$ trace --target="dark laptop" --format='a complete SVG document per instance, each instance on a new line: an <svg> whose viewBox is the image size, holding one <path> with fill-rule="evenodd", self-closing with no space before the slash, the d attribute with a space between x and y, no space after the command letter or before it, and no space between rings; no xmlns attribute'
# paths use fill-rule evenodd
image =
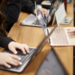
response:
<svg viewBox="0 0 75 75"><path fill-rule="evenodd" d="M57 26L58 25L56 25L49 34L49 35L45 37L41 43L39 44L37 48L31 47L29 47L29 49L30 53L28 54L24 54L19 50L18 49L18 54L17 54L20 58L21 56L21 59L22 65L21 65L17 67L11 65L11 68L10 69L5 67L6 66L0 66L0 69L9 71L21 73L24 69L25 67L26 69L26 67L30 61L34 59L36 56L42 49L50 37L53 32ZM3 52L7 52L12 54L13 53L8 50L4 50Z"/></svg>
<svg viewBox="0 0 75 75"><path fill-rule="evenodd" d="M69 75L66 71L65 69L58 58L58 56L56 54L54 49L52 47L51 49L45 58L38 70L36 74L37 75Z"/></svg>

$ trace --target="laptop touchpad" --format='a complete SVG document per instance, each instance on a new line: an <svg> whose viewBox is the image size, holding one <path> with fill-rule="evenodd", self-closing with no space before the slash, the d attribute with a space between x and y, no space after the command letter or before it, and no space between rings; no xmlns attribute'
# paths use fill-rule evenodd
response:
<svg viewBox="0 0 75 75"><path fill-rule="evenodd" d="M30 25L37 20L37 17L34 15L32 14L28 16L28 17L21 23Z"/></svg>

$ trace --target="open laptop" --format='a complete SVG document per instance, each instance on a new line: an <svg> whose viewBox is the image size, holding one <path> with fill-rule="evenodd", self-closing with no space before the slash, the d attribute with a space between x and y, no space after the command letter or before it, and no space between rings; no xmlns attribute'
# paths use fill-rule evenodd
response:
<svg viewBox="0 0 75 75"><path fill-rule="evenodd" d="M69 34L68 29L74 30L75 28L75 27L57 27L53 33L50 38L50 42L52 43L49 43L53 46L74 46L75 44L75 32L70 33ZM52 27L51 27L47 29L49 30L49 33L51 31Z"/></svg>
<svg viewBox="0 0 75 75"><path fill-rule="evenodd" d="M50 38L50 45L55 46L71 46L75 45L75 32L70 33L69 34L68 29L74 30L75 28L75 27L57 27L53 33ZM64 4L63 2L55 13L58 26L59 25L63 19L64 19L64 21L64 22L68 22L68 20L63 18L66 18L65 17L66 15ZM52 28L50 28L52 27L48 28L49 33L50 32ZM62 14L62 15L61 16L61 14Z"/></svg>
<svg viewBox="0 0 75 75"><path fill-rule="evenodd" d="M51 49L43 61L38 70L36 74L34 75L69 75L69 74L63 66L60 61L60 60L53 47Z"/></svg>
<svg viewBox="0 0 75 75"><path fill-rule="evenodd" d="M41 27L40 23L39 22L36 16L34 14L31 14L25 19L20 23L20 25L37 26L37 27ZM45 23L49 24L48 23L50 23L51 19L52 16L50 14L51 13L51 8L52 6L55 6L57 1L56 0L53 0L51 1L51 6L50 6L50 9L48 11L49 12L49 15L45 16L43 18L44 19ZM50 19L49 19L49 16L50 16ZM48 23L47 23L48 20ZM37 9L37 8L36 8ZM53 14L52 14L53 15ZM48 19L49 19L49 20Z"/></svg>
<svg viewBox="0 0 75 75"><path fill-rule="evenodd" d="M75 33L74 32L72 33L68 33L67 29L74 29L74 27L57 27L51 36L49 40L50 45L53 46L71 46L75 45ZM44 21L42 17L41 18L41 14L39 14L39 17L37 16L39 21L41 24L45 34L46 36L50 33L49 32L54 28L52 27L47 28L43 21ZM60 7L64 4L62 3ZM39 13L40 13L39 9L38 8ZM64 17L62 19L66 16L64 14ZM57 12L57 11L56 10L56 12Z"/></svg>
<svg viewBox="0 0 75 75"><path fill-rule="evenodd" d="M45 37L41 43L39 44L37 48L31 47L29 47L29 49L30 53L28 54L24 54L19 50L18 49L18 54L17 54L21 59L22 65L21 65L17 67L11 65L11 68L10 69L4 66L0 66L0 69L14 72L20 73L25 69L23 68L27 68L26 67L30 61L34 59L36 56L42 49L50 37L53 32L57 26L57 24L51 31L49 35ZM13 53L8 50L4 50L3 52L11 53L11 54Z"/></svg>
<svg viewBox="0 0 75 75"><path fill-rule="evenodd" d="M37 9L37 18L38 18L40 24L40 23L46 36L49 34L48 29L47 29L47 24L49 22L45 23L44 19L43 18L39 9ZM50 14L48 15L49 18L49 15L52 16L53 19L52 19L53 21L52 21L52 24L53 24L54 20L55 17L53 16L59 5L58 1L53 4L52 4L52 6L51 6L51 11L50 11ZM55 4L55 3L57 3ZM55 7L54 7L55 6ZM53 7L54 7L54 8Z"/></svg>

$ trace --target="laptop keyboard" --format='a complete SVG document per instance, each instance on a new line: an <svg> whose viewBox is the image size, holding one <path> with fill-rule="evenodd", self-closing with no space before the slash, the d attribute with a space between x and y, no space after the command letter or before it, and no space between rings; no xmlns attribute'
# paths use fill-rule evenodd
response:
<svg viewBox="0 0 75 75"><path fill-rule="evenodd" d="M30 46L29 51L31 53L27 54L29 53L23 54L21 50L18 50L18 54L17 54L21 59L22 65L18 66L19 67L16 67L12 65L11 66L12 69L17 69L21 68L21 66L31 57L36 50L36 48L31 48ZM2 51L4 52L8 52L14 54L12 52L8 51ZM9 69L7 67L3 66L4 69Z"/></svg>
<svg viewBox="0 0 75 75"><path fill-rule="evenodd" d="M38 22L38 18L34 23L33 21L33 25L41 25L39 21Z"/></svg>
<svg viewBox="0 0 75 75"><path fill-rule="evenodd" d="M50 38L51 38L51 43L56 45L57 43L57 45L60 44L60 45L63 44L61 45L68 44L69 44L66 34L65 29L60 27L59 27L57 28L56 28L54 32L52 34ZM50 30L51 32L51 27Z"/></svg>
<svg viewBox="0 0 75 75"><path fill-rule="evenodd" d="M34 21L32 25L41 25L39 21L38 22L38 18L35 22ZM43 18L45 22L46 23L47 23L47 19L48 18L44 17Z"/></svg>

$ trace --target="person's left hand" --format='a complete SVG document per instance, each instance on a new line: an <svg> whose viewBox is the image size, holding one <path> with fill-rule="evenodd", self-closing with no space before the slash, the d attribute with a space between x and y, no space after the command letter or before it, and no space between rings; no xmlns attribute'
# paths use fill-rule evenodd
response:
<svg viewBox="0 0 75 75"><path fill-rule="evenodd" d="M39 8L39 9L43 17L44 15L47 16L49 12L48 11L48 10L43 8ZM34 12L35 16L37 14L36 10L35 8Z"/></svg>

